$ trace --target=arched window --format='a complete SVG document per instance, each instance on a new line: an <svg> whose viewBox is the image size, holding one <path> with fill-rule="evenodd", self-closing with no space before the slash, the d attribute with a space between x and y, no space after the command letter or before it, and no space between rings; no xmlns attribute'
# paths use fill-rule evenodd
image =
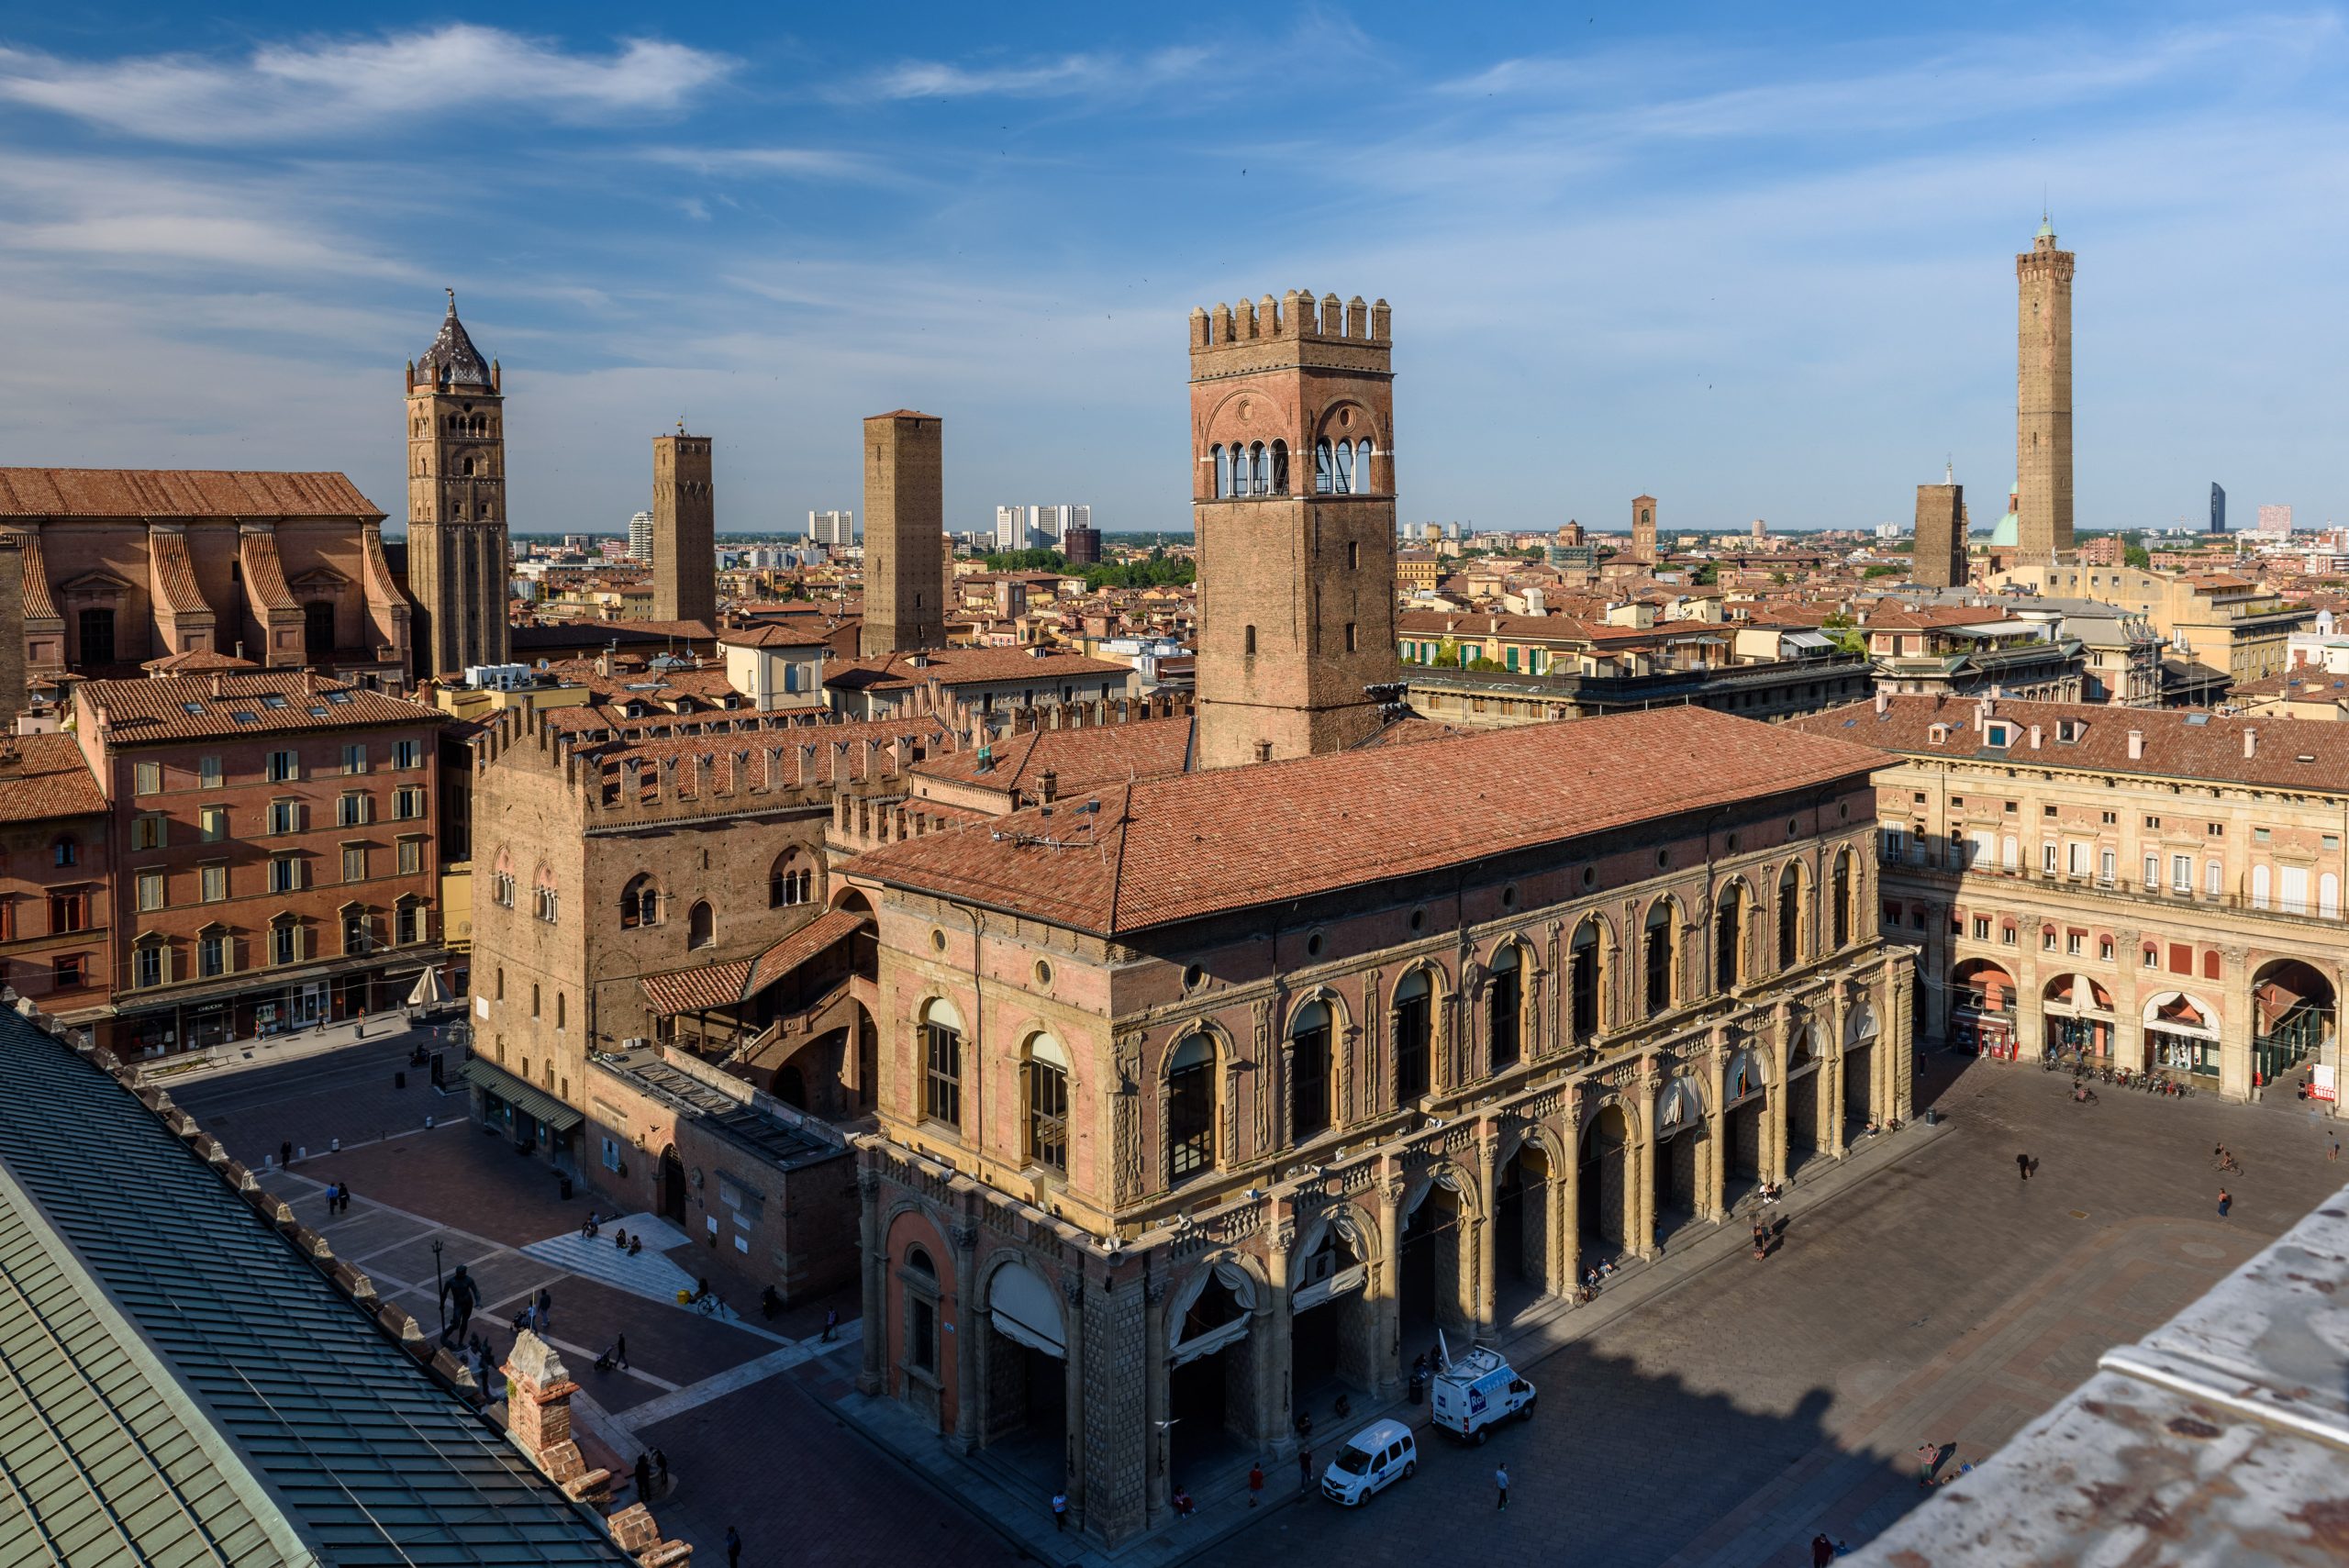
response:
<svg viewBox="0 0 2349 1568"><path fill-rule="evenodd" d="M1196 1032L1185 1037L1169 1058L1167 1074L1169 1172L1175 1182L1216 1167L1216 1118L1215 1048L1207 1034Z"/></svg>
<svg viewBox="0 0 2349 1568"><path fill-rule="evenodd" d="M1069 1061L1062 1047L1049 1036L1039 1036L1030 1042L1027 1061L1023 1065L1023 1096L1025 1104L1025 1159L1029 1164L1063 1173L1067 1171Z"/></svg>
<svg viewBox="0 0 2349 1568"><path fill-rule="evenodd" d="M925 1063L923 1114L930 1119L961 1128L961 1083L963 1043L963 1023L952 1004L941 998L930 1001L921 1012L919 1029Z"/></svg>
<svg viewBox="0 0 2349 1568"><path fill-rule="evenodd" d="M1431 995L1426 971L1416 969L1405 976L1396 988L1393 1014L1395 1048L1396 1103L1399 1106L1428 1093L1431 1087Z"/></svg>
<svg viewBox="0 0 2349 1568"><path fill-rule="evenodd" d="M1231 495L1231 462L1225 447L1219 442L1211 448L1213 465L1213 494L1218 499Z"/></svg>
<svg viewBox="0 0 2349 1568"><path fill-rule="evenodd" d="M1726 991L1737 984L1742 977L1743 935L1745 928L1742 883L1731 882L1720 891L1716 915L1715 947L1715 989Z"/></svg>
<svg viewBox="0 0 2349 1568"><path fill-rule="evenodd" d="M1315 469L1315 489L1317 494L1330 494L1334 491L1336 467L1331 444L1328 437L1317 440L1314 450Z"/></svg>
<svg viewBox="0 0 2349 1568"><path fill-rule="evenodd" d="M1270 467L1267 450L1263 442L1252 444L1249 453L1250 477L1250 494L1261 496L1270 494Z"/></svg>
<svg viewBox="0 0 2349 1568"><path fill-rule="evenodd" d="M627 884L620 896L620 924L623 929L659 924L660 892L650 873L640 873Z"/></svg>
<svg viewBox="0 0 2349 1568"><path fill-rule="evenodd" d="M1832 950L1839 951L1850 944L1853 939L1852 900L1854 892L1851 859L1848 850L1838 853L1832 865L1830 892Z"/></svg>
<svg viewBox="0 0 2349 1568"><path fill-rule="evenodd" d="M1497 1072L1515 1064L1522 1055L1522 1018L1523 983L1519 949L1513 942L1502 945L1494 955L1486 993L1486 1019L1491 1071Z"/></svg>
<svg viewBox="0 0 2349 1568"><path fill-rule="evenodd" d="M1784 968L1791 967L1802 962L1802 934L1807 922L1805 918L1803 878L1798 865L1789 862L1779 876L1777 891L1777 947L1779 966Z"/></svg>
<svg viewBox="0 0 2349 1568"><path fill-rule="evenodd" d="M1373 450L1371 441L1366 439L1356 443L1355 488L1357 494L1367 494L1373 491L1371 462Z"/></svg>
<svg viewBox="0 0 2349 1568"><path fill-rule="evenodd" d="M1646 1007L1651 1016L1667 1010L1675 1001L1675 938L1678 922L1676 906L1670 897L1657 899L1648 909L1642 935Z"/></svg>
<svg viewBox="0 0 2349 1568"><path fill-rule="evenodd" d="M1299 1143L1329 1128L1331 1122L1332 1040L1331 1014L1326 1004L1312 1002L1300 1009L1289 1032L1291 1141Z"/></svg>
<svg viewBox="0 0 2349 1568"><path fill-rule="evenodd" d="M1351 442L1340 441L1336 448L1335 494L1353 494L1354 450Z"/></svg>
<svg viewBox="0 0 2349 1568"><path fill-rule="evenodd" d="M816 902L817 898L814 870L811 862L796 848L779 855L771 867L769 878L770 908Z"/></svg>
<svg viewBox="0 0 2349 1568"><path fill-rule="evenodd" d="M1576 1040L1589 1040L1599 1029L1599 928L1595 920L1586 918L1577 928L1571 943L1568 983L1572 999L1572 1026Z"/></svg>
<svg viewBox="0 0 2349 1568"><path fill-rule="evenodd" d="M541 867L534 875L534 913L536 917L551 925L559 924L559 890L556 885L553 873L551 868Z"/></svg>
<svg viewBox="0 0 2349 1568"><path fill-rule="evenodd" d="M1289 451L1285 440L1275 439L1271 446L1272 476L1271 490L1275 495L1287 495L1289 489Z"/></svg>
<svg viewBox="0 0 2349 1568"><path fill-rule="evenodd" d="M694 949L707 948L714 944L714 911L707 901L696 901L689 909L687 935L688 947Z"/></svg>

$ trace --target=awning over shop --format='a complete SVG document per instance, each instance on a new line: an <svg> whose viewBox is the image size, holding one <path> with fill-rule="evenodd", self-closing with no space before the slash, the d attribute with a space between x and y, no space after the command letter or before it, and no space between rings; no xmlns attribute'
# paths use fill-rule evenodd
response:
<svg viewBox="0 0 2349 1568"><path fill-rule="evenodd" d="M998 1270L990 1287L991 1320L996 1331L1022 1345L1052 1356L1064 1357L1066 1353L1061 1323L1062 1310L1045 1282L1030 1268L1015 1262Z"/></svg>
<svg viewBox="0 0 2349 1568"><path fill-rule="evenodd" d="M584 1122L583 1114L486 1060L477 1057L462 1065L462 1075L473 1084L558 1132L578 1129Z"/></svg>

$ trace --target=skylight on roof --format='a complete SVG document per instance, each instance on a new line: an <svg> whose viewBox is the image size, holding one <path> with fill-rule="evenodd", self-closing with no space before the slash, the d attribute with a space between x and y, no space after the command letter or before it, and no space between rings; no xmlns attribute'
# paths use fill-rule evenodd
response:
<svg viewBox="0 0 2349 1568"><path fill-rule="evenodd" d="M235 711L230 716L235 723L245 725L253 725L258 723L258 716L249 711Z"/></svg>
<svg viewBox="0 0 2349 1568"><path fill-rule="evenodd" d="M326 694L328 701L332 704L346 705L352 701L352 695L348 690L334 690Z"/></svg>
<svg viewBox="0 0 2349 1568"><path fill-rule="evenodd" d="M263 694L262 700L263 706L270 709L284 709L288 706L286 699L282 694Z"/></svg>
<svg viewBox="0 0 2349 1568"><path fill-rule="evenodd" d="M2198 712L2189 714L2184 721L2189 727L2206 727L2210 720L2210 715L2206 713Z"/></svg>
<svg viewBox="0 0 2349 1568"><path fill-rule="evenodd" d="M182 705L184 713L193 716L200 716L204 711L202 704L195 702L189 702Z"/></svg>
<svg viewBox="0 0 2349 1568"><path fill-rule="evenodd" d="M311 707L308 711L311 717L324 719L328 715L328 710L324 706Z"/></svg>

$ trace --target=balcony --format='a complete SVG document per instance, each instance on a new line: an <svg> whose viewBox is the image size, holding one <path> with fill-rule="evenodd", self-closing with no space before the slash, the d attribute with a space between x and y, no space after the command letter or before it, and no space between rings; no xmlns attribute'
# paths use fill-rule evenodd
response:
<svg viewBox="0 0 2349 1568"><path fill-rule="evenodd" d="M2021 883L2060 891L2120 901L2140 906L2154 906L2221 912L2337 931L2349 926L2339 914L2327 915L2309 906L2291 907L2272 897L2263 903L2241 895L2210 893L2080 873L2053 872L1991 864L1947 865L1938 858L1930 863L1913 854L1893 857L1879 844L1878 863L1887 871L1943 878L1961 876L1988 883Z"/></svg>

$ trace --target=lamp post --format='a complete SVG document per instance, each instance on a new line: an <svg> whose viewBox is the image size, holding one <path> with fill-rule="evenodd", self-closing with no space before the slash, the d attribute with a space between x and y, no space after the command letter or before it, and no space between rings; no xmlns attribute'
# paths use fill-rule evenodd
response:
<svg viewBox="0 0 2349 1568"><path fill-rule="evenodd" d="M446 1313L445 1284L441 1271L442 1239L437 1236L430 1244L435 1259L437 1294L436 1302L440 1326L440 1340L445 1345L448 1334Z"/></svg>

